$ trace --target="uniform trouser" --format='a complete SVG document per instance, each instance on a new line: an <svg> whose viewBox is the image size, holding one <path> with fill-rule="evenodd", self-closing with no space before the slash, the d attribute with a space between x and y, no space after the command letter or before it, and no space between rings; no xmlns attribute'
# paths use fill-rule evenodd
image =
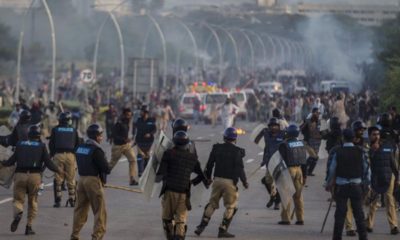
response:
<svg viewBox="0 0 400 240"><path fill-rule="evenodd" d="M162 219L164 222L168 222L168 226L166 226L168 230L171 235L175 235L180 237L184 237L186 233L186 229L187 209L186 203L187 195L186 193L180 193L169 191L167 190L164 194L162 200ZM174 221L174 225L172 224L172 220Z"/></svg>
<svg viewBox="0 0 400 240"><path fill-rule="evenodd" d="M302 193L303 185L303 178L302 171L300 166L295 166L293 167L289 167L288 169L290 174L292 178L295 189L295 193L293 196L295 211L297 221L304 221L304 206ZM291 218L291 203L289 203L288 206L282 206L281 217L282 221L290 222Z"/></svg>
<svg viewBox="0 0 400 240"><path fill-rule="evenodd" d="M336 203L335 222L334 227L333 240L341 240L344 226L344 221L346 216L348 199L350 200L353 211L354 217L356 222L358 234L360 240L366 240L367 238L366 226L364 218L364 214L362 206L362 188L360 184L348 184L344 185L336 186L335 195Z"/></svg>
<svg viewBox="0 0 400 240"><path fill-rule="evenodd" d="M275 196L277 194L276 187L274 183L274 180L272 176L268 170L267 168L265 176L265 182L267 186L268 186L270 190L270 194L271 196Z"/></svg>
<svg viewBox="0 0 400 240"><path fill-rule="evenodd" d="M318 155L321 143L321 139L310 139L308 142L309 145L313 150L317 156L317 158L311 157L310 156L307 160L308 171L307 174L311 174L314 170L314 169L317 164L318 159Z"/></svg>
<svg viewBox="0 0 400 240"><path fill-rule="evenodd" d="M139 175L141 175L146 167L149 159L150 157L150 153L151 147L139 147L138 145L137 149L137 153L138 157L137 156L138 169Z"/></svg>
<svg viewBox="0 0 400 240"><path fill-rule="evenodd" d="M349 199L347 202L347 209L345 221L345 227L346 231L349 231L354 230L353 227L353 210L351 205L351 201Z"/></svg>
<svg viewBox="0 0 400 240"><path fill-rule="evenodd" d="M219 202L222 197L223 203L226 209L224 213L224 220L231 220L236 210L237 206L237 202L239 195L237 187L231 179L220 178L216 177L214 180L212 187L212 190L209 202L205 210L204 215L205 218L210 219L215 210L219 208ZM225 225L223 220L220 227L221 228L226 230L228 226Z"/></svg>
<svg viewBox="0 0 400 240"><path fill-rule="evenodd" d="M391 230L392 229L398 226L398 222L396 209L396 205L393 194L395 181L395 177L392 175L389 188L388 189L384 196L385 196L385 202L387 218ZM379 198L378 198L370 204L369 215L368 213L367 220L367 227L372 228L373 228L374 224L376 209L377 211L378 207Z"/></svg>
<svg viewBox="0 0 400 240"><path fill-rule="evenodd" d="M24 207L25 195L28 194L28 207L27 226L32 226L33 221L37 214L38 208L37 200L37 196L39 189L41 181L41 177L39 173L15 173L14 180L14 194L13 198L14 214L14 218L19 214L23 212Z"/></svg>
<svg viewBox="0 0 400 240"><path fill-rule="evenodd" d="M128 160L129 164L129 174L130 178L136 178L137 174L137 162L135 154L133 149L129 143L122 145L113 145L112 147L111 160L109 164L110 168L113 169L123 154Z"/></svg>
<svg viewBox="0 0 400 240"><path fill-rule="evenodd" d="M66 180L69 196L69 198L74 199L75 199L75 191L76 183L75 179L76 173L76 161L75 154L73 153L63 152L65 153L56 153L54 156L54 161L57 166L62 169L64 173L62 175L58 173L55 173L55 183L56 197L60 202L62 195L62 184L64 180Z"/></svg>
<svg viewBox="0 0 400 240"><path fill-rule="evenodd" d="M73 223L73 227L71 236L70 240L79 240L79 234L82 228L86 222L88 216L89 208L91 208L94 215L94 224L92 236L92 240L102 240L106 230L106 225L107 215L105 206L105 202L104 193L101 181L99 177L91 176L81 176L78 182L77 191L77 200L76 205L74 210Z"/></svg>

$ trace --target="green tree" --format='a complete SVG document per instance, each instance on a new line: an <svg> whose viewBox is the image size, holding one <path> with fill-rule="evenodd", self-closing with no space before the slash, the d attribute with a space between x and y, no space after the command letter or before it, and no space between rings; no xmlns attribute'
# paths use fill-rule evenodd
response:
<svg viewBox="0 0 400 240"><path fill-rule="evenodd" d="M400 91L400 44L399 46L400 38L400 13L396 19L389 21L385 22L382 26L376 29L377 35L377 40L375 46L375 51L377 56L379 60L382 65L385 72L384 77L384 84L381 85L380 94L381 92L381 104L382 109L386 109L390 106L395 106L400 107L400 99L398 98L398 94Z"/></svg>

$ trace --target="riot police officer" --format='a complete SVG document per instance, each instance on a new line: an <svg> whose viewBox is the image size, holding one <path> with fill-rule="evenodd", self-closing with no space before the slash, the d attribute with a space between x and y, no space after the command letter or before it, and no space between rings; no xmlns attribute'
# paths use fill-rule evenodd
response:
<svg viewBox="0 0 400 240"><path fill-rule="evenodd" d="M126 156L128 160L129 166L129 185L138 185L137 176L137 162L136 157L134 151L132 147L132 141L129 137L130 122L132 117L132 111L128 108L124 108L121 116L119 120L115 124L113 128L113 143L111 153L111 160L109 164L111 169L115 167L122 155Z"/></svg>
<svg viewBox="0 0 400 240"><path fill-rule="evenodd" d="M198 160L196 155L188 151L187 146L189 143L189 138L186 132L182 131L178 131L174 134L173 141L175 145L174 148L166 150L163 155L162 160L157 175L157 181L163 180L163 186L160 195L162 197L162 218L164 230L167 240L181 240L185 239L186 231L187 227L186 226L187 212L191 210L190 201L190 187L191 183L195 185L205 179L200 163ZM190 178L192 172L196 173L198 176L191 181Z"/></svg>
<svg viewBox="0 0 400 240"><path fill-rule="evenodd" d="M278 149L280 144L284 141L285 137L285 132L280 129L280 124L278 118L271 118L268 124L268 128L264 128L255 138L255 142L257 145L263 136L265 143L263 159L261 165L261 166L268 165L269 161L272 156ZM265 186L267 190L271 197L269 201L266 206L269 208L275 203L274 209L279 210L280 197L276 189L273 179L267 167L265 177L263 177L261 181Z"/></svg>
<svg viewBox="0 0 400 240"><path fill-rule="evenodd" d="M354 145L353 140L355 136L353 131L350 129L345 129L343 132L343 138L344 142L343 146L335 148L331 153L332 155L331 165L329 167L329 173L325 185L327 191L331 191L333 186L336 186L335 191L336 207L333 240L341 240L347 209L348 200L350 200L354 217L355 219L360 240L367 240L367 235L366 226L364 218L364 213L362 208L363 184L369 184L370 180L368 160L360 147Z"/></svg>
<svg viewBox="0 0 400 240"><path fill-rule="evenodd" d="M19 119L11 134L7 136L1 136L0 139L0 143L1 145L6 147L10 146L14 146L13 147L17 145L18 141L24 141L28 140L28 129L31 123L31 113L27 110L23 110L20 114Z"/></svg>
<svg viewBox="0 0 400 240"><path fill-rule="evenodd" d="M239 195L237 185L239 178L246 189L249 187L244 169L243 159L245 155L245 150L235 145L237 137L237 132L235 128L228 127L224 132L224 144L214 144L204 171L207 179L210 179L214 168L214 181L212 185L212 190L209 202L205 208L201 222L197 227L195 234L200 235L207 226L214 211L219 208L219 202L222 197L226 209L224 215L222 222L219 228L218 238L232 238L235 236L227 231L233 218L238 209L237 208L237 203Z"/></svg>
<svg viewBox="0 0 400 240"><path fill-rule="evenodd" d="M306 144L302 140L298 140L299 132L299 128L295 125L290 125L287 129L287 138L284 142L279 145L279 152L287 167L291 176L296 191L293 197L296 216L297 220L295 225L304 225L304 206L302 192L304 182L302 166L306 166L307 162L307 150ZM290 225L290 202L287 207L282 205L281 217L281 221L278 222L278 224L283 225ZM315 157L315 155L311 154L310 157Z"/></svg>
<svg viewBox="0 0 400 240"><path fill-rule="evenodd" d="M317 156L313 157L309 157L307 160L307 171L305 174L308 176L314 176L313 172L317 164L318 160L318 156L319 150L321 143L322 138L320 130L320 126L321 124L319 119L320 115L319 109L316 107L314 107L311 114L309 118L306 119L304 124L302 126L302 132L304 135L304 139L306 143L313 149Z"/></svg>
<svg viewBox="0 0 400 240"><path fill-rule="evenodd" d="M94 217L94 227L92 235L92 239L100 240L103 239L106 229L106 212L103 185L106 184L106 175L110 173L110 171L105 153L102 149L100 145L103 139L103 129L97 124L93 124L88 127L86 132L89 139L85 143L78 146L75 153L76 157L79 176L80 176L77 187L77 200L74 212L72 233L70 239L73 240L78 240L80 231L86 222L88 216L89 206L91 206Z"/></svg>
<svg viewBox="0 0 400 240"><path fill-rule="evenodd" d="M324 131L322 133L322 139L326 140L326 148L325 148L328 153L336 146L338 146L342 145L342 134L341 125L338 117L333 117L329 120L329 124L330 130Z"/></svg>
<svg viewBox="0 0 400 240"><path fill-rule="evenodd" d="M377 124L380 125L381 129L380 133L381 137L386 139L386 142L390 143L394 145L398 144L399 142L399 135L394 130L393 126L393 122L392 115L388 113L382 113L377 120Z"/></svg>
<svg viewBox="0 0 400 240"><path fill-rule="evenodd" d="M353 131L355 136L353 142L356 145L364 149L365 151L368 147L368 142L366 138L364 136L364 132L365 132L367 128L365 124L362 121L358 120L356 121L354 121L351 125L351 127Z"/></svg>
<svg viewBox="0 0 400 240"><path fill-rule="evenodd" d="M149 112L146 106L141 106L140 117L133 123L132 128L132 135L135 136L135 142L137 145L137 161L138 165L139 177L141 176L145 168L150 157L150 150L154 141L154 135L157 131L156 124L156 119L149 117Z"/></svg>
<svg viewBox="0 0 400 240"><path fill-rule="evenodd" d="M44 165L52 171L62 173L62 170L57 167L51 160L46 148L45 144L40 141L40 127L33 125L28 128L28 140L23 140L18 142L14 153L8 160L1 163L4 166L11 166L16 164L16 167L14 179L14 197L13 201L14 209L14 219L11 225L11 232L15 232L17 229L23 213L24 207L25 195L28 194L28 213L27 217L28 219L25 232L25 235L32 235L36 233L32 229L33 221L37 214L38 206L37 200L38 196L39 186L41 182L41 177L40 173L43 171Z"/></svg>
<svg viewBox="0 0 400 240"><path fill-rule="evenodd" d="M173 122L172 127L173 135L178 131L182 131L187 132L189 128L189 126L187 122L183 119L179 118ZM191 153L195 154L197 157L197 152L195 144L192 140L189 140L187 147Z"/></svg>
<svg viewBox="0 0 400 240"><path fill-rule="evenodd" d="M395 149L392 144L385 139L381 139L379 127L375 126L368 129L368 133L370 140L370 146L369 155L371 167L371 185L372 191L371 195L373 196L368 216L367 217L367 231L372 233L375 216L379 199L378 196L380 194L384 195L387 217L391 230L391 234L395 235L399 233L398 226L398 222L396 210L396 205L393 194L395 186L399 184L399 171L396 166L395 159Z"/></svg>
<svg viewBox="0 0 400 240"><path fill-rule="evenodd" d="M58 209L61 206L62 190L63 181L65 180L67 184L68 191L69 197L67 201L66 206L71 205L69 206L74 207L75 203L75 189L76 161L74 152L79 143L79 137L76 129L72 127L72 116L70 112L62 112L58 118L59 124L52 129L50 137L49 144L50 155L59 168L63 169L64 175L56 174L55 175L53 187L54 193L54 200L55 202L53 206Z"/></svg>

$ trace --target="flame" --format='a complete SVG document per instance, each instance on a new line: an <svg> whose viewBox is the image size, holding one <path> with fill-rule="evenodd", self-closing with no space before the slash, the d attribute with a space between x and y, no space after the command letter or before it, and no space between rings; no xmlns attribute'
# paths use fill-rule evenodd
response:
<svg viewBox="0 0 400 240"><path fill-rule="evenodd" d="M246 134L246 131L240 128L237 128L236 130L238 135L242 135Z"/></svg>

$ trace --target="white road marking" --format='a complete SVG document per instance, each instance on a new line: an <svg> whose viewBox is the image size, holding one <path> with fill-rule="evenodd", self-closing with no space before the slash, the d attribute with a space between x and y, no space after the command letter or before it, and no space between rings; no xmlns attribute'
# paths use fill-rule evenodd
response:
<svg viewBox="0 0 400 240"><path fill-rule="evenodd" d="M53 182L50 182L50 183L43 185L46 187L48 187L53 186Z"/></svg>
<svg viewBox="0 0 400 240"><path fill-rule="evenodd" d="M263 170L267 169L266 168L265 164L263 167L260 168Z"/></svg>
<svg viewBox="0 0 400 240"><path fill-rule="evenodd" d="M200 140L204 138L202 137L197 137L196 139Z"/></svg>
<svg viewBox="0 0 400 240"><path fill-rule="evenodd" d="M246 163L250 163L254 161L254 159L249 159L246 161Z"/></svg>
<svg viewBox="0 0 400 240"><path fill-rule="evenodd" d="M264 154L263 152L259 152L258 155L260 156Z"/></svg>
<svg viewBox="0 0 400 240"><path fill-rule="evenodd" d="M213 133L208 135L211 137L214 137L216 135Z"/></svg>
<svg viewBox="0 0 400 240"><path fill-rule="evenodd" d="M9 202L13 200L13 198L7 198L5 199L0 201L0 204L3 204Z"/></svg>

